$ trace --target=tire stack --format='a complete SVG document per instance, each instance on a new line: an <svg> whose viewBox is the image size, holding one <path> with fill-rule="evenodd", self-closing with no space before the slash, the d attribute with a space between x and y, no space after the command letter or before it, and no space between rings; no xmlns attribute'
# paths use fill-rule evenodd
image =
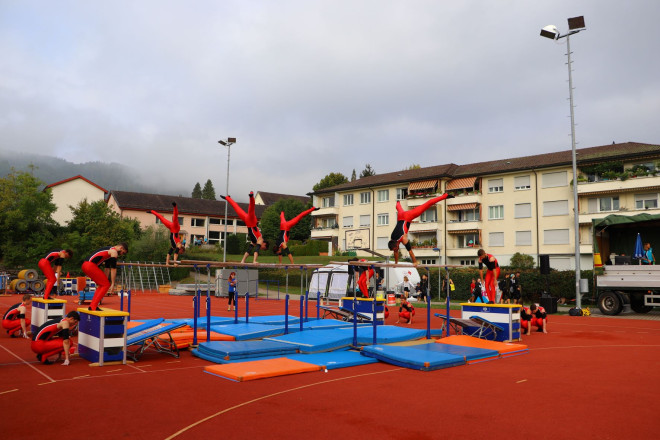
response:
<svg viewBox="0 0 660 440"><path fill-rule="evenodd" d="M17 274L17 278L11 281L9 285L9 289L17 293L22 293L29 292L38 293L43 292L45 285L45 281L39 280L37 271L33 269L24 269Z"/></svg>

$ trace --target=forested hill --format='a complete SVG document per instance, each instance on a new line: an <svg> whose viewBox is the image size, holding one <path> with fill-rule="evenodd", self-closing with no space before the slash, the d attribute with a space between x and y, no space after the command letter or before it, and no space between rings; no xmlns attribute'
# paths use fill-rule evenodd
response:
<svg viewBox="0 0 660 440"><path fill-rule="evenodd" d="M10 173L12 168L18 171L26 171L43 181L45 185L51 184L74 176L81 175L107 190L118 190L153 193L163 193L156 184L142 181L139 177L141 173L130 167L116 163L92 162L77 164L55 157L26 153L20 153L0 150L0 177L5 177ZM187 194L189 191L183 191Z"/></svg>

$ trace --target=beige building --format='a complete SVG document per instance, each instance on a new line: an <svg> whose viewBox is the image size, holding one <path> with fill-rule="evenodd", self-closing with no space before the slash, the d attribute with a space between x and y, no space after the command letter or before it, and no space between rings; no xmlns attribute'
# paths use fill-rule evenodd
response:
<svg viewBox="0 0 660 440"><path fill-rule="evenodd" d="M58 223L63 226L74 217L70 207L76 207L81 202L86 200L90 203L100 200L104 200L108 191L80 175L47 185L44 190L50 190L52 197L52 202L58 207L51 217Z"/></svg>
<svg viewBox="0 0 660 440"><path fill-rule="evenodd" d="M328 241L332 251L358 250L358 255L369 255L365 248L386 256L392 255L386 246L396 222L396 202L400 201L404 210L417 206L445 191L455 196L431 207L411 225L409 233L417 260L424 263L475 265L477 248L482 247L496 256L502 265L506 265L516 252L533 256L538 265L539 255L549 254L552 268L570 269L575 267L575 255L572 156L569 150L560 152L462 165L449 164L371 176L312 193L314 205L322 208L312 214L314 219L312 238ZM578 149L578 198L580 266L585 270L593 267L593 241L592 220L612 214L631 215L643 212L659 215L658 199L660 188L660 145L625 143Z"/></svg>

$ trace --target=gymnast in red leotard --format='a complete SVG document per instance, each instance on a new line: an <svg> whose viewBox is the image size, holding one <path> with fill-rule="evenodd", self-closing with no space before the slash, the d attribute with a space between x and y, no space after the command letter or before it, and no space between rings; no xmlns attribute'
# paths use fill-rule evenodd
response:
<svg viewBox="0 0 660 440"><path fill-rule="evenodd" d="M177 257L185 252L185 247L181 240L180 235L179 237L180 226L178 218L178 207L176 202L172 202L173 209L172 220L170 221L165 218L159 213L153 210L147 211L156 216L161 221L163 225L167 227L170 232L170 245L171 245L166 258L166 265L169 265L170 259L172 255L174 264L178 264Z"/></svg>
<svg viewBox="0 0 660 440"><path fill-rule="evenodd" d="M245 224L248 229L248 236L250 243L240 263L244 263L247 258L250 254L253 254L253 263L256 263L259 252L268 248L269 242L264 239L257 225L258 221L255 212L255 202L253 192L249 192L249 199L248 212L246 213L229 195L220 197L230 204L239 217Z"/></svg>
<svg viewBox="0 0 660 440"><path fill-rule="evenodd" d="M289 240L289 232L303 217L320 208L313 207L307 210L306 210L299 214L291 220L287 221L282 210L280 214L280 232L274 246L273 251L279 258L279 263L282 263L282 256L287 256L292 264L294 264L293 257L288 248L287 244Z"/></svg>
<svg viewBox="0 0 660 440"><path fill-rule="evenodd" d="M411 222L418 217L430 207L438 202L448 198L453 198L454 196L445 193L428 201L421 205L405 212L398 200L396 204L397 214L397 223L391 235L391 239L388 243L388 248L394 252L395 264L399 262L399 244L402 243L408 251L413 262L416 266L417 262L408 239L408 232Z"/></svg>

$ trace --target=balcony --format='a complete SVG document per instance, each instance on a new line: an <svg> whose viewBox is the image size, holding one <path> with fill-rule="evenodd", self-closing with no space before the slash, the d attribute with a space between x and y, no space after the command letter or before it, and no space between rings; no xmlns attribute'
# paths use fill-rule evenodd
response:
<svg viewBox="0 0 660 440"><path fill-rule="evenodd" d="M606 194L614 194L623 192L650 191L660 189L660 176L652 175L647 176L630 177L625 180L616 179L612 180L605 180L594 182L578 181L577 191L579 196Z"/></svg>
<svg viewBox="0 0 660 440"><path fill-rule="evenodd" d="M314 217L321 217L334 215L336 216L339 212L339 207L335 205L336 206L322 207L317 211L312 212L311 215Z"/></svg>
<svg viewBox="0 0 660 440"><path fill-rule="evenodd" d="M477 203L481 203L482 195L480 191L472 191L470 192L458 192L454 198L445 200L446 205L449 206L462 204Z"/></svg>
<svg viewBox="0 0 660 440"><path fill-rule="evenodd" d="M447 225L447 233L459 233L462 231L467 231L464 233L470 233L477 229L480 229L481 225L481 220L472 220L470 221L450 221Z"/></svg>

